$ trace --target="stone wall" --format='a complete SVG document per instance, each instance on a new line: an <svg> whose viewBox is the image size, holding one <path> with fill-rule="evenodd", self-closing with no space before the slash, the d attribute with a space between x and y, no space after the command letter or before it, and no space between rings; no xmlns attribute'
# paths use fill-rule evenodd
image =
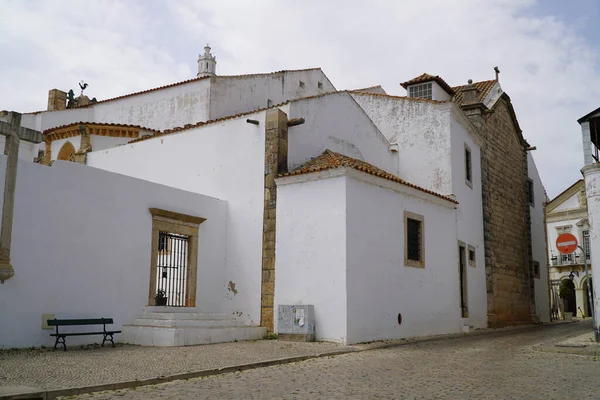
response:
<svg viewBox="0 0 600 400"><path fill-rule="evenodd" d="M496 327L532 323L533 287L533 280L531 272L531 244L530 211L527 193L527 160L526 145L513 121L507 97L502 97L486 117L485 123L481 130L485 141L482 151L482 185L487 285L488 323L489 327Z"/></svg>

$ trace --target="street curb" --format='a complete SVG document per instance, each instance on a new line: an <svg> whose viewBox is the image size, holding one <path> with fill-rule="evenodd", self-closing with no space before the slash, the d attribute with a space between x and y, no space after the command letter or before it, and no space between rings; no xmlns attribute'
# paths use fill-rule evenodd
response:
<svg viewBox="0 0 600 400"><path fill-rule="evenodd" d="M52 400L58 397L71 396L103 391L127 389L142 386L153 385L171 382L177 380L184 380L211 376L273 366L282 365L314 359L367 351L384 349L409 345L419 343L492 334L496 334L518 330L534 329L547 326L575 323L579 321L569 321L549 324L526 325L494 329L484 329L466 333L456 333L405 339L389 342L375 342L363 344L358 344L353 348L329 351L311 355L295 356L224 367L207 369L145 379L63 389L52 389L46 390L42 389L36 392L33 397L23 397L34 393L25 393L6 396L0 396L0 400L25 399L35 399Z"/></svg>
<svg viewBox="0 0 600 400"><path fill-rule="evenodd" d="M600 356L600 347L596 346L592 347L584 345L576 346L567 346L547 345L543 345L539 344L532 347L534 351L544 352L551 353L557 353L578 355L589 356L589 357Z"/></svg>

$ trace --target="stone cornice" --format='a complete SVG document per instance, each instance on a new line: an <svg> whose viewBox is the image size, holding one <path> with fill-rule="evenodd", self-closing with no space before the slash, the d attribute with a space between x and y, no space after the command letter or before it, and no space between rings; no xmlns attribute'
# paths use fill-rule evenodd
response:
<svg viewBox="0 0 600 400"><path fill-rule="evenodd" d="M578 208L576 209L571 209L562 211L558 211L546 214L546 222L556 222L561 221L566 219L587 218L587 209L583 208Z"/></svg>
<svg viewBox="0 0 600 400"><path fill-rule="evenodd" d="M143 128L132 126L119 126L107 124L87 123L82 124L67 126L63 128L58 128L44 136L46 143L61 139L77 136L81 134L80 126L85 126L87 130L88 134L100 136L119 137L123 137L135 139L139 137L139 131Z"/></svg>

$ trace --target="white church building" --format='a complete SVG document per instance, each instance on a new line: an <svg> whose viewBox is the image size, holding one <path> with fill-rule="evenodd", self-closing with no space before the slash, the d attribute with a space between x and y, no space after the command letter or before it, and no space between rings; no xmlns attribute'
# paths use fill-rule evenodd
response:
<svg viewBox="0 0 600 400"><path fill-rule="evenodd" d="M111 317L124 332L114 338L125 343L162 346L187 345L262 338L269 331L279 333L279 305L313 305L315 339L351 344L370 341L459 332L488 327L480 153L483 143L476 127L445 87L433 81L430 94L399 97L387 95L381 87L338 91L320 68L234 76L216 75L216 59L207 45L198 59L198 74L195 79L93 102L85 96L67 99L66 91L50 90L47 111L22 114L21 126L43 134L43 157L33 148L18 162L11 257L15 273L0 288L0 348L52 345L45 319ZM547 280L536 282L536 313L542 321L549 319ZM542 194L536 197L538 210L543 210L544 189L531 157L529 174ZM545 237L532 237L534 257L545 261ZM544 230L543 219L532 213L531 228ZM71 344L94 342L94 337L74 338ZM6 172L6 156L0 156L0 175ZM548 274L544 261L541 274Z"/></svg>

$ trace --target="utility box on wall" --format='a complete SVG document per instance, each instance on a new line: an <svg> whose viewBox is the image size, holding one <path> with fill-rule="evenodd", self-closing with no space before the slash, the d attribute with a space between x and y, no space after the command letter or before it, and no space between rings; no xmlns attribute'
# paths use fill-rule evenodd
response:
<svg viewBox="0 0 600 400"><path fill-rule="evenodd" d="M279 340L286 341L296 341L309 342L315 340L314 305L278 305L278 334Z"/></svg>

